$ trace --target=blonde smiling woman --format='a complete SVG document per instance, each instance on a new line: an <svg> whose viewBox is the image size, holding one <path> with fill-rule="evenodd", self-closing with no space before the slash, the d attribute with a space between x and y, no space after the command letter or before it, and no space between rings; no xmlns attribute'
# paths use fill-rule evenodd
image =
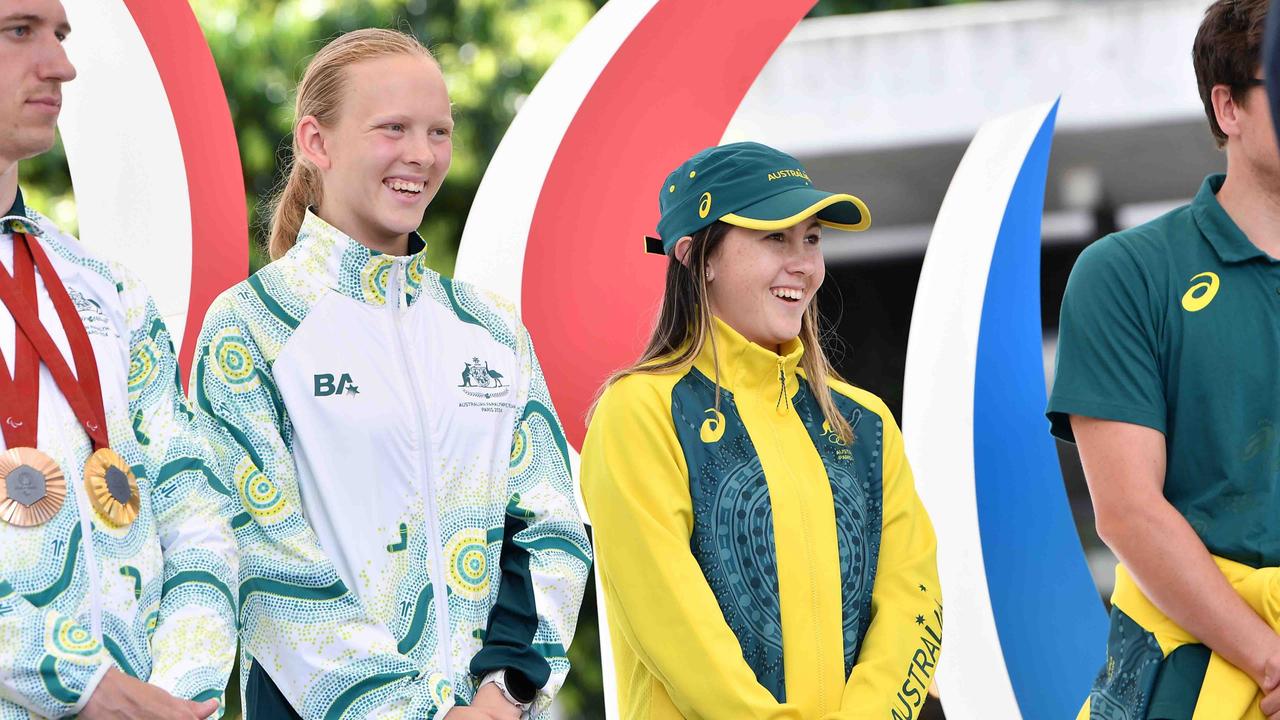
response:
<svg viewBox="0 0 1280 720"><path fill-rule="evenodd" d="M245 511L233 521L243 549L241 588L244 689L248 718L436 718L483 720L545 715L568 670L567 656L590 562L590 548L573 499L566 446L529 339L507 302L429 271L417 229L450 164L454 120L443 76L435 61L414 38L389 30L361 30L338 37L312 58L298 89L293 168L275 211L270 246L273 262L217 299L203 324L191 386L203 426L232 476Z"/></svg>

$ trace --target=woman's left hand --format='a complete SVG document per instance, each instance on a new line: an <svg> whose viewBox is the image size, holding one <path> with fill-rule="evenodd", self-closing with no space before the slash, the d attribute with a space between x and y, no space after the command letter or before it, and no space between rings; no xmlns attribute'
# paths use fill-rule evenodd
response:
<svg viewBox="0 0 1280 720"><path fill-rule="evenodd" d="M494 720L521 720L522 712L518 707L509 702L495 684L490 683L481 688L477 693L471 707L483 710L493 716Z"/></svg>

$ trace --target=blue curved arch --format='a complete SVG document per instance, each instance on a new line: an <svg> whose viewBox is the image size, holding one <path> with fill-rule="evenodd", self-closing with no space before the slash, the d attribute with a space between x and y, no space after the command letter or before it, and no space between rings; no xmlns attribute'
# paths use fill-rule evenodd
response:
<svg viewBox="0 0 1280 720"><path fill-rule="evenodd" d="M974 390L974 467L981 542L993 614L1011 683L1023 718L1067 718L1075 716L1105 658L1107 619L1087 567L1067 499L1054 443L1044 413L1046 403L1040 313L1040 228L1049 157L1058 104L1053 105L1021 166L1004 215L991 261L980 324Z"/></svg>

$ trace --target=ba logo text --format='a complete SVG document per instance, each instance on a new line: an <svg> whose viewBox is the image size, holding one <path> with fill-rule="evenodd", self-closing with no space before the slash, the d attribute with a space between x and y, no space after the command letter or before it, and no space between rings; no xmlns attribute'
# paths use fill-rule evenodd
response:
<svg viewBox="0 0 1280 720"><path fill-rule="evenodd" d="M354 395L359 393L359 389L348 373L343 373L335 380L335 375L326 373L314 375L314 396L319 397L347 394Z"/></svg>

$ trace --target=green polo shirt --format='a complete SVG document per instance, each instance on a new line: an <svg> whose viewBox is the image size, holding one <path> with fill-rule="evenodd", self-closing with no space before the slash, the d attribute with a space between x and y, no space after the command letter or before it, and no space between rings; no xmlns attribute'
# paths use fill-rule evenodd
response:
<svg viewBox="0 0 1280 720"><path fill-rule="evenodd" d="M1226 176L1208 176L1192 203L1141 226L1106 236L1083 251L1072 271L1062 305L1055 379L1047 411L1055 437L1074 442L1067 415L1073 414L1142 425L1161 431L1166 436L1167 462L1164 496L1184 515L1212 553L1256 567L1280 565L1280 262L1253 245L1218 203L1215 195Z"/></svg>

